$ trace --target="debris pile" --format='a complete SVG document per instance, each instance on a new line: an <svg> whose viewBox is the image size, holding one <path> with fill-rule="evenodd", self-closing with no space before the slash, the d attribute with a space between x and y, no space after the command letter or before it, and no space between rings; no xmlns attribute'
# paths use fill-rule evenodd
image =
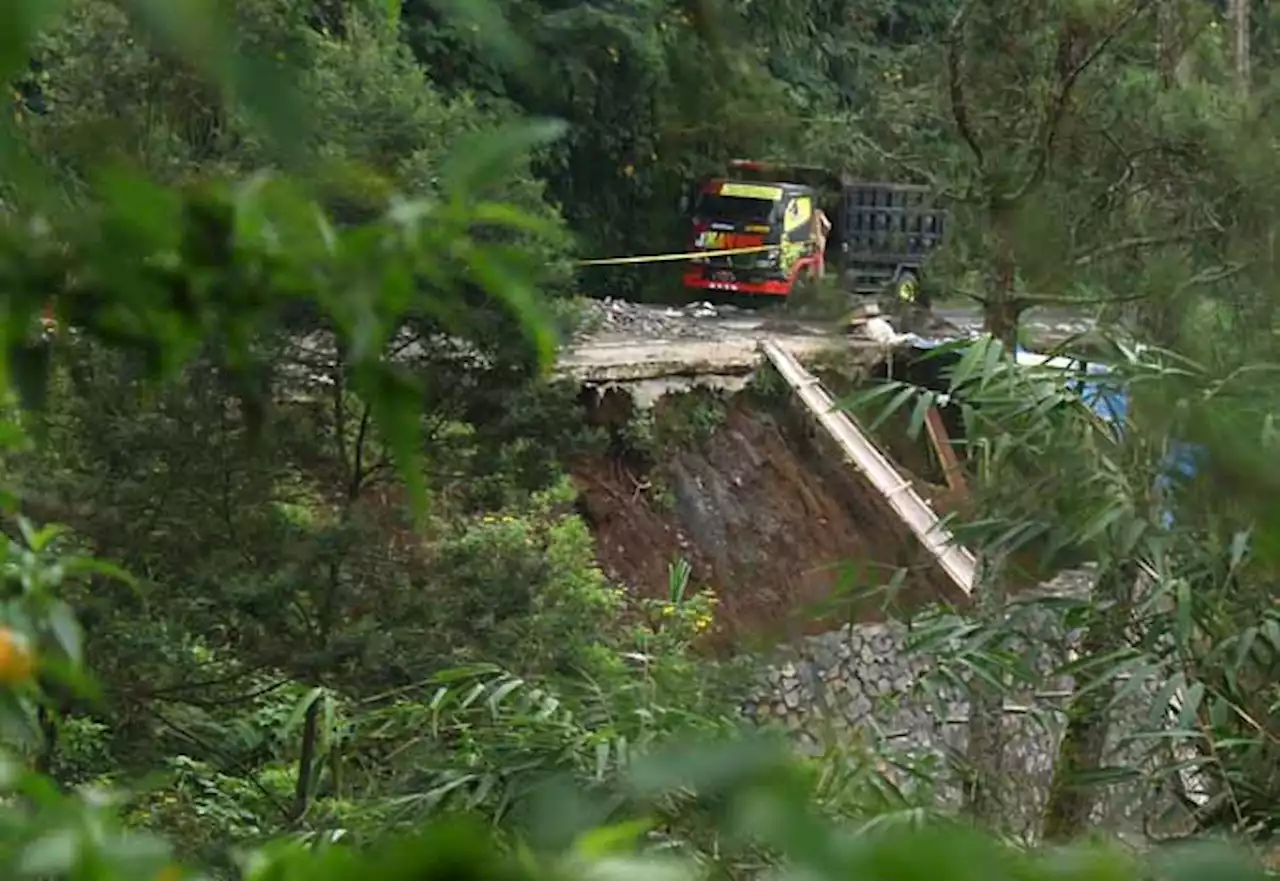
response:
<svg viewBox="0 0 1280 881"><path fill-rule="evenodd" d="M912 338L938 341L971 338L982 333L982 315L972 309L950 308L929 309L888 301L862 300L840 321L802 319L771 308L755 309L702 301L676 306L646 304L610 297L582 302L582 320L574 336L577 342L615 338L651 341L716 341L757 338L776 335L840 335L887 345L909 342ZM1066 315L1051 316L1025 315L1023 326L1045 344L1055 344L1091 329L1093 321Z"/></svg>
<svg viewBox="0 0 1280 881"><path fill-rule="evenodd" d="M900 307L887 310L873 301L861 304L846 316L844 323L846 331L851 336L868 339L881 345L895 345L918 339L954 340L974 335L974 329L958 325L926 309L911 307Z"/></svg>
<svg viewBox="0 0 1280 881"><path fill-rule="evenodd" d="M736 310L731 306L700 302L689 303L679 307L643 304L607 297L603 299L588 301L585 307L586 312L579 337L605 334L621 334L646 338L679 339L714 339L720 334L712 322L732 315Z"/></svg>

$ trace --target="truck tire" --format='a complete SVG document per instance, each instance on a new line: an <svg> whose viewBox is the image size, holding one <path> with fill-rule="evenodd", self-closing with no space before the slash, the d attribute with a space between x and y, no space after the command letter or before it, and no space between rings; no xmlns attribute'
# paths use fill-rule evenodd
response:
<svg viewBox="0 0 1280 881"><path fill-rule="evenodd" d="M927 308L928 304L924 302L925 298L918 274L912 271L904 271L899 274L893 284L892 290L893 298L899 305L920 306Z"/></svg>

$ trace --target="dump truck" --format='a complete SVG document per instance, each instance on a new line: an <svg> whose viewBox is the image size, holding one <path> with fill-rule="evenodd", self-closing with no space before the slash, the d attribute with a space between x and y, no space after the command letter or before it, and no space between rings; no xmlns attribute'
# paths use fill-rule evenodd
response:
<svg viewBox="0 0 1280 881"><path fill-rule="evenodd" d="M736 160L730 163L729 174L698 182L689 200L691 251L726 252L692 259L683 279L686 288L751 295L788 296L799 286L824 275L834 275L845 289L858 294L892 294L896 299L919 303L923 297L922 281L929 256L944 242L949 217L928 187L912 184L856 181L845 174L814 167ZM831 222L831 230L822 248L818 215L820 209Z"/></svg>

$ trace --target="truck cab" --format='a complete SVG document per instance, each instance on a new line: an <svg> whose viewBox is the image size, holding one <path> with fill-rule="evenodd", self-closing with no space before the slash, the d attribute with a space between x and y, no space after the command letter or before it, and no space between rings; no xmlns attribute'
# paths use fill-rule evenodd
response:
<svg viewBox="0 0 1280 881"><path fill-rule="evenodd" d="M708 252L708 256L693 258L683 280L688 288L766 295L788 295L801 274L812 274L822 258L817 252L815 236L815 195L812 188L798 184L713 178L700 186L691 206L692 251Z"/></svg>

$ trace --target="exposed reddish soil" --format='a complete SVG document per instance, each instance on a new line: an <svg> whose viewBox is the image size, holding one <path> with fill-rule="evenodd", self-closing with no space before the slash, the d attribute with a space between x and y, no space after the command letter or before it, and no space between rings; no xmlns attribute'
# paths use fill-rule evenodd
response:
<svg viewBox="0 0 1280 881"><path fill-rule="evenodd" d="M826 630L839 620L882 618L887 602L910 608L935 599L958 600L949 581L883 500L797 412L764 410L740 396L730 403L726 422L707 440L645 471L625 457L579 462L572 471L581 493L582 512L595 533L601 564L610 575L646 596L666 596L669 562L681 555L691 563L695 581L715 591L720 598L718 643L739 646L754 639L771 640ZM883 589L901 568L908 574L892 598ZM627 407L614 398L599 408L617 419ZM927 496L942 491L920 484Z"/></svg>

